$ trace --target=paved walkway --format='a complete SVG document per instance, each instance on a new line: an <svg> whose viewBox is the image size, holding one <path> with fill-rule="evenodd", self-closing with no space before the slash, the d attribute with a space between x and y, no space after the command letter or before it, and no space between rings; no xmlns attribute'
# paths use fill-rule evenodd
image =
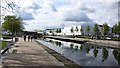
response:
<svg viewBox="0 0 120 68"><path fill-rule="evenodd" d="M94 40L90 39L79 38L75 38L75 39L80 40L87 40L91 42L87 42L87 43L96 45L109 47L116 48L120 48L120 41L116 41L106 40L98 40L92 39Z"/></svg>
<svg viewBox="0 0 120 68"><path fill-rule="evenodd" d="M7 54L3 62L3 66L64 66L64 64L60 62L50 54L44 49L34 41L30 42L32 41L28 42L29 41L24 42L23 39L24 38L19 38L19 42L17 42L15 46L11 49L9 50L13 52L11 54Z"/></svg>

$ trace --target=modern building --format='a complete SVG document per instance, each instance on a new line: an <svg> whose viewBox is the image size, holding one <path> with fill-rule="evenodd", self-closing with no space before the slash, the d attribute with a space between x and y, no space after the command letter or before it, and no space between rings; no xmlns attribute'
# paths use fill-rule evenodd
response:
<svg viewBox="0 0 120 68"><path fill-rule="evenodd" d="M45 31L46 35L55 35L56 31L56 29L46 29Z"/></svg>
<svg viewBox="0 0 120 68"><path fill-rule="evenodd" d="M80 32L81 26L67 26L69 27L64 27L62 30L62 35L82 35L81 30ZM71 30L72 30L72 31L71 32Z"/></svg>
<svg viewBox="0 0 120 68"><path fill-rule="evenodd" d="M94 28L90 26L90 31L88 32L86 31L86 27L84 26L79 25L77 26L67 26L63 28L49 29L45 30L46 34L49 35L89 35L87 34L92 35L94 34L94 32L92 29ZM60 29L61 29L61 32L58 32L55 30ZM81 33L81 26L83 30ZM72 31L71 32L71 30L72 30Z"/></svg>
<svg viewBox="0 0 120 68"><path fill-rule="evenodd" d="M46 34L49 35L64 35L62 36L66 35L68 36L71 35L95 35L94 26L94 25L74 25L72 26L66 26L63 28L49 29L46 30ZM100 31L98 35L103 35L103 30L102 32L103 25L98 25L99 31ZM90 30L88 33L86 29L87 26L91 27L90 28ZM60 33L55 30L60 29L61 29L61 32ZM112 31L112 29L110 28L109 35ZM84 31L81 31L81 27L82 29ZM71 32L71 30L72 30L72 31Z"/></svg>

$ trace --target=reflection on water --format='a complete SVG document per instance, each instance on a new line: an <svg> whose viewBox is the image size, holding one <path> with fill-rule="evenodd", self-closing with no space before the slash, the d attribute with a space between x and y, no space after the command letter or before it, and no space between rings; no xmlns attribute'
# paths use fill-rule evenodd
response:
<svg viewBox="0 0 120 68"><path fill-rule="evenodd" d="M120 66L120 51L116 50L113 50L113 53L114 57L117 61Z"/></svg>
<svg viewBox="0 0 120 68"><path fill-rule="evenodd" d="M50 48L63 55L64 56L77 63L84 66L116 66L120 65L120 50L116 49L113 49L105 47L99 47L91 45L84 44L80 44L69 42L62 41L53 39L49 39L47 38L43 40L37 40L40 42Z"/></svg>
<svg viewBox="0 0 120 68"><path fill-rule="evenodd" d="M83 47L81 44L80 49L82 52Z"/></svg>
<svg viewBox="0 0 120 68"><path fill-rule="evenodd" d="M102 61L103 63L106 59L107 61L108 55L109 57L108 52L106 48L103 48L102 51L103 54L102 59L103 59Z"/></svg>
<svg viewBox="0 0 120 68"><path fill-rule="evenodd" d="M55 44L60 47L61 47L61 42L55 41Z"/></svg>
<svg viewBox="0 0 120 68"><path fill-rule="evenodd" d="M70 44L70 48L73 49L74 44Z"/></svg>
<svg viewBox="0 0 120 68"><path fill-rule="evenodd" d="M86 47L86 53L89 53L90 49L89 47Z"/></svg>
<svg viewBox="0 0 120 68"><path fill-rule="evenodd" d="M93 50L94 56L95 57L97 57L98 51L96 48Z"/></svg>
<svg viewBox="0 0 120 68"><path fill-rule="evenodd" d="M51 40L47 41L53 43L53 41Z"/></svg>
<svg viewBox="0 0 120 68"><path fill-rule="evenodd" d="M76 50L78 50L78 46L76 44L75 49Z"/></svg>

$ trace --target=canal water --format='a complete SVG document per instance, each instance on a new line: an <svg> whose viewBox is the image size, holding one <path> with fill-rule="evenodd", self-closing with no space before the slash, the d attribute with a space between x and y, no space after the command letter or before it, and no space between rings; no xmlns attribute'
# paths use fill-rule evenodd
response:
<svg viewBox="0 0 120 68"><path fill-rule="evenodd" d="M52 49L64 56L69 59L82 66L119 66L120 64L120 50L116 49L109 48L105 47L101 47L99 45L99 47L97 46L85 44L80 44L71 42L67 42L53 39L46 38L46 39L41 40L37 40L37 41L50 48L51 49Z"/></svg>

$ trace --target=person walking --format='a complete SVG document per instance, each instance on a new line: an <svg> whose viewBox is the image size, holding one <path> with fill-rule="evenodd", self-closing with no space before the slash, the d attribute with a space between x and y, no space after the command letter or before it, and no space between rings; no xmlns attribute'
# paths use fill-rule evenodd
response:
<svg viewBox="0 0 120 68"><path fill-rule="evenodd" d="M32 43L33 36L31 36L31 41Z"/></svg>
<svg viewBox="0 0 120 68"><path fill-rule="evenodd" d="M28 35L28 43L30 39L30 35Z"/></svg>
<svg viewBox="0 0 120 68"><path fill-rule="evenodd" d="M26 35L24 35L24 41L26 41Z"/></svg>

